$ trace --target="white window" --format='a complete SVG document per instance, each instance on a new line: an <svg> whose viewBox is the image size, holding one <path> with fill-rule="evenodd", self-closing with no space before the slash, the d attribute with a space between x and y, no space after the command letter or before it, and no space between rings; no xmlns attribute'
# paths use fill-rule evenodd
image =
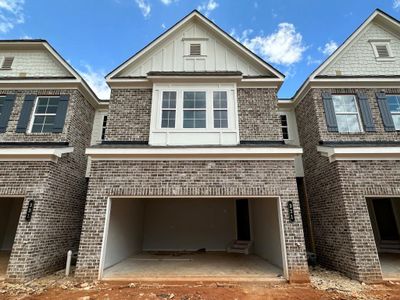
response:
<svg viewBox="0 0 400 300"><path fill-rule="evenodd" d="M362 129L356 98L354 95L332 95L332 98L337 121L338 127L339 132L344 133L352 133L361 132L361 127Z"/></svg>
<svg viewBox="0 0 400 300"><path fill-rule="evenodd" d="M183 92L183 128L206 128L206 92L200 91L194 92Z"/></svg>
<svg viewBox="0 0 400 300"><path fill-rule="evenodd" d="M390 41L371 41L372 49L373 47L374 54L377 60L391 60L394 58L393 55L392 50L390 46Z"/></svg>
<svg viewBox="0 0 400 300"><path fill-rule="evenodd" d="M107 115L104 115L103 117L102 128L101 135L101 139L102 141L105 140L105 136L107 123Z"/></svg>
<svg viewBox="0 0 400 300"><path fill-rule="evenodd" d="M227 92L225 91L214 91L213 94L213 102L214 124L214 128L228 128L228 113Z"/></svg>
<svg viewBox="0 0 400 300"><path fill-rule="evenodd" d="M400 95L387 95L387 100L390 112L392 116L394 124L396 130L400 130Z"/></svg>
<svg viewBox="0 0 400 300"><path fill-rule="evenodd" d="M149 143L153 145L186 145L217 144L236 145L239 141L237 107L236 98L236 88L235 84L226 83L220 84L181 84L173 85L160 83L153 86L153 94L150 137Z"/></svg>
<svg viewBox="0 0 400 300"><path fill-rule="evenodd" d="M286 114L282 114L280 115L281 127L283 138L284 140L288 140L289 138L289 134L288 119Z"/></svg>
<svg viewBox="0 0 400 300"><path fill-rule="evenodd" d="M5 96L0 96L0 116L1 116L4 104L5 98Z"/></svg>
<svg viewBox="0 0 400 300"><path fill-rule="evenodd" d="M41 133L52 132L54 125L59 101L59 97L37 97L35 101L34 109L29 128L29 132L34 133Z"/></svg>
<svg viewBox="0 0 400 300"><path fill-rule="evenodd" d="M162 116L161 127L164 128L175 128L176 112L176 92L174 91L165 91L163 92L162 105Z"/></svg>

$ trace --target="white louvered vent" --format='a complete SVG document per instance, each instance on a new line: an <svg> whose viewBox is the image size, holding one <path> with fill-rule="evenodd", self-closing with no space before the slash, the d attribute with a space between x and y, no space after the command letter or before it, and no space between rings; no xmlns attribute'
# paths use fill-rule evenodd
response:
<svg viewBox="0 0 400 300"><path fill-rule="evenodd" d="M390 57L389 51L386 45L376 45L376 50L379 58L386 58Z"/></svg>
<svg viewBox="0 0 400 300"><path fill-rule="evenodd" d="M200 56L201 54L201 44L190 44L190 55L193 56Z"/></svg>
<svg viewBox="0 0 400 300"><path fill-rule="evenodd" d="M4 57L1 67L1 69L8 70L10 70L12 66L14 59L14 57Z"/></svg>

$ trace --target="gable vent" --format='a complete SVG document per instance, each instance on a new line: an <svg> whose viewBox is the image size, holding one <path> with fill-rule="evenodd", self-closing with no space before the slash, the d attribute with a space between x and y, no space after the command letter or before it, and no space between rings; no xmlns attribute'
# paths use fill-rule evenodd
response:
<svg viewBox="0 0 400 300"><path fill-rule="evenodd" d="M5 69L7 70L11 69L12 63L13 65L14 57L5 57L1 66L1 69Z"/></svg>
<svg viewBox="0 0 400 300"><path fill-rule="evenodd" d="M390 57L388 49L386 45L376 45L376 50L379 58L385 58Z"/></svg>
<svg viewBox="0 0 400 300"><path fill-rule="evenodd" d="M190 55L193 56L200 56L201 54L201 44L190 44Z"/></svg>

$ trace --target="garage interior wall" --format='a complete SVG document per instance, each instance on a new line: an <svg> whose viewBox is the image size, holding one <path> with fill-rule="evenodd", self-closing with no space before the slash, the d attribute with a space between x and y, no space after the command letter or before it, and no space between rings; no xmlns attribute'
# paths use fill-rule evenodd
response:
<svg viewBox="0 0 400 300"><path fill-rule="evenodd" d="M104 268L109 267L134 254L142 251L143 233L144 200L122 199L111 199L111 205L110 218L108 230L106 249L106 254L104 264Z"/></svg>
<svg viewBox="0 0 400 300"><path fill-rule="evenodd" d="M235 202L231 199L225 199L220 198L216 199L153 199L150 201L146 201L145 210L144 241L143 248L145 251L158 250L183 250L194 251L205 247L209 251L225 251L228 245L236 238L235 221Z"/></svg>
<svg viewBox="0 0 400 300"><path fill-rule="evenodd" d="M0 250L7 251L11 251L19 221L23 200L22 198L0 198Z"/></svg>
<svg viewBox="0 0 400 300"><path fill-rule="evenodd" d="M281 242L279 218L278 213L278 199L252 199L250 203L252 226L252 232L254 244L254 253L260 257L279 267L283 268L283 262Z"/></svg>

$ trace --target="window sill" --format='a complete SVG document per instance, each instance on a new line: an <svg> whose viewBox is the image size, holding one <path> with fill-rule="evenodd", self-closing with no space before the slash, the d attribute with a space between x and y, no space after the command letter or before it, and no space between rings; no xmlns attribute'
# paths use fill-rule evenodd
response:
<svg viewBox="0 0 400 300"><path fill-rule="evenodd" d="M382 58L376 57L376 59L375 57L376 61L381 62L391 62L395 61L395 57Z"/></svg>

